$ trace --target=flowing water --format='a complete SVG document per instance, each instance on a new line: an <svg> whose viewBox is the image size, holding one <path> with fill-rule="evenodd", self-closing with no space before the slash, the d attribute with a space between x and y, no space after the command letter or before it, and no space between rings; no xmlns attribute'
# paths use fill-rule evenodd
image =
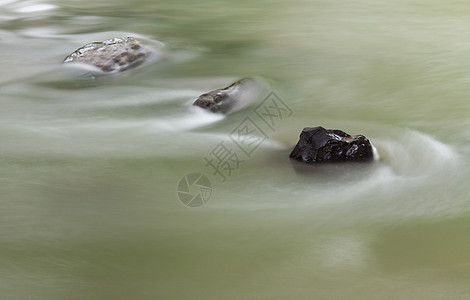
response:
<svg viewBox="0 0 470 300"><path fill-rule="evenodd" d="M199 0L117 1L0 0L0 299L470 299L470 67L470 4L464 1L391 0L327 1ZM167 59L123 75L86 79L72 74L59 64L70 53L86 43L130 35L166 53ZM376 147L381 159L375 163L304 166L287 159L303 127L320 126L367 136ZM256 104L227 116L209 114L190 106L199 95L247 76L258 77L292 111L270 127L256 115ZM213 188L208 201L203 207L187 207L178 199L177 182L189 173L205 173ZM204 161L222 144L244 161L224 179ZM248 118L266 135L248 157L235 146L233 136Z"/></svg>

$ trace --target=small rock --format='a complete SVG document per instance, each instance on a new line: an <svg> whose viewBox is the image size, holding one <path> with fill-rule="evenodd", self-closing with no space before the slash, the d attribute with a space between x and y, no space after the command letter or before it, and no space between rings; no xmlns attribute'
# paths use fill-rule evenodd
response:
<svg viewBox="0 0 470 300"><path fill-rule="evenodd" d="M249 102L253 101L253 99L248 99L255 97L258 92L259 94L259 87L253 79L244 79L240 80L225 88L216 90L200 95L196 101L192 104L194 105L215 113L227 113L233 110L235 106L241 106Z"/></svg>
<svg viewBox="0 0 470 300"><path fill-rule="evenodd" d="M113 73L126 71L134 68L142 64L148 57L152 51L138 42L138 41L131 37L127 37L125 38L115 38L99 42L90 43L80 48L65 58L64 63L81 63L95 66L104 72Z"/></svg>
<svg viewBox="0 0 470 300"><path fill-rule="evenodd" d="M320 126L312 128L308 127L303 129L299 141L291 153L289 157L306 163L323 162L358 161L369 161L373 159L373 147L367 138L362 135L358 135L352 136L340 130L329 130Z"/></svg>

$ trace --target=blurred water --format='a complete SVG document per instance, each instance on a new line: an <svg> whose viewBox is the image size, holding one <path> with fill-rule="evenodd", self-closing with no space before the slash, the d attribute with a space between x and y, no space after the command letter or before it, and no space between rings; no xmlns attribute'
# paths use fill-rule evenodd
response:
<svg viewBox="0 0 470 300"><path fill-rule="evenodd" d="M0 0L0 105L0 291L2 299L438 299L468 299L470 295L470 206L468 178L470 171L470 76L469 5L461 1L261 1L26 1ZM167 59L124 75L86 80L59 65L64 57L85 43L130 35L167 54ZM303 127L320 125L366 136L375 144L381 160L372 164L306 166L287 159ZM271 129L255 115L256 104L225 117L204 112L190 106L199 95L247 76L259 77L294 112ZM249 116L268 136L224 183L203 160L221 142L234 147L230 134ZM192 171L206 174L214 187L209 202L201 208L188 208L178 201L176 190L179 179Z"/></svg>

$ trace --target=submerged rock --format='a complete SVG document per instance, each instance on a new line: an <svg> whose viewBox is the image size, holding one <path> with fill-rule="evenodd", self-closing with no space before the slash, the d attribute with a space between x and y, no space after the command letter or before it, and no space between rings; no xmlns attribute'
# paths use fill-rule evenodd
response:
<svg viewBox="0 0 470 300"><path fill-rule="evenodd" d="M359 161L369 161L373 159L373 147L367 138L362 135L358 135L352 136L340 130L329 130L320 126L312 128L308 127L303 129L299 141L291 153L290 158L302 161L307 163L322 162Z"/></svg>
<svg viewBox="0 0 470 300"><path fill-rule="evenodd" d="M252 101L260 91L261 89L253 79L247 78L240 80L225 88L212 91L202 94L198 98L193 104L194 105L215 113L228 113L238 106L239 107Z"/></svg>
<svg viewBox="0 0 470 300"><path fill-rule="evenodd" d="M124 38L115 38L99 42L90 43L80 48L65 58L64 63L81 63L94 66L100 69L104 72L113 73L126 71L142 64L153 51L139 43L138 41L131 37Z"/></svg>

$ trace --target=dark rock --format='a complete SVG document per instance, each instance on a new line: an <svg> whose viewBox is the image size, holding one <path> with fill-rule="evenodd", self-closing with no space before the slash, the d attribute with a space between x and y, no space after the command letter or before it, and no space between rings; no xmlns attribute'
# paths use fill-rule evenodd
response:
<svg viewBox="0 0 470 300"><path fill-rule="evenodd" d="M319 126L312 128L308 127L303 129L299 141L291 153L290 158L302 161L307 163L322 162L360 161L369 161L373 159L373 147L367 138L362 135L358 135L352 136L340 130L330 130Z"/></svg>
<svg viewBox="0 0 470 300"><path fill-rule="evenodd" d="M65 58L64 63L81 63L95 66L105 72L111 73L122 72L136 67L145 62L148 57L153 51L142 45L136 40L130 37L118 38L111 39L101 42L90 43L80 48Z"/></svg>
<svg viewBox="0 0 470 300"><path fill-rule="evenodd" d="M256 93L256 84L254 80L250 79L242 79L225 88L216 90L200 95L196 101L192 104L194 105L215 113L227 113L233 110L236 106L240 106L245 103L240 102L249 102L247 98L253 97Z"/></svg>

